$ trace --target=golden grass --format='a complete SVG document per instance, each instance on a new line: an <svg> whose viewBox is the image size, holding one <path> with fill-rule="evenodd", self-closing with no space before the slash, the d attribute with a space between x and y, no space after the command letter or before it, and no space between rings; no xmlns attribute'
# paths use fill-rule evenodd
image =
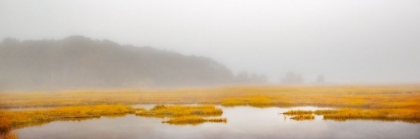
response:
<svg viewBox="0 0 420 139"><path fill-rule="evenodd" d="M414 123L419 123L420 121L420 111L405 109L344 109L334 112L336 113L323 114L325 120L353 120L357 119L368 120L373 120L394 121L402 121Z"/></svg>
<svg viewBox="0 0 420 139"><path fill-rule="evenodd" d="M337 110L317 110L313 112L314 114L318 115L333 114L340 112Z"/></svg>
<svg viewBox="0 0 420 139"><path fill-rule="evenodd" d="M340 111L318 111L318 113L324 115L324 119L358 119L372 119L379 118L389 120L395 119L399 120L408 121L414 119L418 119L420 108L420 85L401 85L397 86L323 86L319 87L309 86L304 87L300 86L290 87L275 86L271 87L239 87L204 89L153 90L95 90L67 91L51 93L34 92L30 93L11 93L4 92L0 93L0 108L20 108L43 107L54 107L87 105L92 106L107 104L105 105L122 104L127 105L134 104L216 104L226 106L247 106L262 107L277 106L281 107L298 106L316 106L337 108ZM191 107L187 108L183 107L163 105L162 108L157 108L149 111L140 108L136 109L125 107L117 111L96 111L99 109L93 109L81 111L77 108L65 107L67 108L58 108L53 111L48 110L44 111L39 110L35 111L13 112L1 110L0 123L0 128L10 125L19 125L20 122L25 123L48 121L55 119L71 118L75 119L80 118L92 118L99 115L116 115L122 111L129 112L136 112L138 115L156 117L170 117L189 116L221 115L221 110L214 109L212 106L203 106L198 109ZM19 115L13 120L3 117L11 113ZM341 110L345 108L350 110Z"/></svg>
<svg viewBox="0 0 420 139"><path fill-rule="evenodd" d="M199 116L192 115L190 116L184 116L172 118L171 119L166 121L162 121L162 123L177 124L197 124L204 123L206 121L203 117Z"/></svg>
<svg viewBox="0 0 420 139"><path fill-rule="evenodd" d="M80 120L94 118L98 118L101 116L108 116L126 114L135 112L135 109L131 107L123 105L95 105L91 106L73 106L61 107L48 110L38 110L16 111L0 110L0 128L2 132L8 131L10 129L46 123L53 121L60 120Z"/></svg>
<svg viewBox="0 0 420 139"><path fill-rule="evenodd" d="M162 123L177 124L181 125L186 124L194 124L192 125L200 124L206 122L225 122L226 124L226 118L205 118L203 117L212 116L218 116L222 115L223 111L222 110L211 105L188 106L176 105L171 106L163 105L156 105L155 107L150 110L146 111L140 111L136 113L136 116L155 117L160 118L169 117L170 119L166 121L162 121Z"/></svg>
<svg viewBox="0 0 420 139"><path fill-rule="evenodd" d="M222 104L221 102L222 105L227 107L234 106L243 106L248 105L247 101L246 103L245 100L238 98L228 98L224 100L223 100Z"/></svg>
<svg viewBox="0 0 420 139"><path fill-rule="evenodd" d="M194 117L213 116L219 116L223 113L222 110L215 107L211 105L191 106L176 106L156 105L153 109L149 110L142 108L133 108L129 106L118 104L113 105L101 105L79 106L72 106L60 107L52 109L44 110L32 110L18 111L0 110L0 133L6 133L12 129L20 128L23 127L40 125L54 121L61 120L68 120L72 121L77 120L83 120L95 118L99 118L101 116L116 117L123 116L126 114L135 114L139 116L158 117L172 117L173 119L169 120L168 123L179 124L196 124L201 122L194 122ZM213 118L207 119L203 118L202 122L226 122L226 119L220 118ZM183 118L179 118L183 116L186 121L182 121Z"/></svg>
<svg viewBox="0 0 420 139"><path fill-rule="evenodd" d="M7 118L0 115L0 131L3 129L8 128L12 123L12 122L11 118ZM0 110L0 114L6 113L5 112L5 110Z"/></svg>
<svg viewBox="0 0 420 139"><path fill-rule="evenodd" d="M247 96L249 97L235 98L228 98L223 100L221 104L223 106L229 107L238 106L245 106L247 105L257 107L261 107L272 106L275 104L274 101L266 97L258 96Z"/></svg>
<svg viewBox="0 0 420 139"><path fill-rule="evenodd" d="M192 115L201 116L218 116L222 115L223 111L222 110L211 105L190 106L185 106L175 105L171 106L161 105L156 105L155 107L148 111L144 111L136 113L136 115L141 116L161 117L171 117L188 116Z"/></svg>
<svg viewBox="0 0 420 139"><path fill-rule="evenodd" d="M285 115L299 115L310 114L314 113L311 111L297 110L292 110L282 113Z"/></svg>
<svg viewBox="0 0 420 139"><path fill-rule="evenodd" d="M3 134L0 134L0 139L18 139L18 135L15 133L7 132Z"/></svg>
<svg viewBox="0 0 420 139"><path fill-rule="evenodd" d="M196 124L200 124L206 122L221 122L226 123L227 121L227 119L225 118L207 118L207 119L200 116L192 115L188 115L190 116L185 116L175 117L170 119L166 121L162 121L162 123L176 124L180 125L189 124L195 125Z"/></svg>
<svg viewBox="0 0 420 139"><path fill-rule="evenodd" d="M205 120L209 121L207 122L220 122L227 123L227 118L210 118Z"/></svg>
<svg viewBox="0 0 420 139"><path fill-rule="evenodd" d="M310 114L322 115L325 120L337 120L341 121L346 120L371 120L394 121L401 121L415 123L419 123L420 121L420 111L412 109L366 109L348 108L344 108L346 109L332 110L322 110L310 111L294 110L288 111L282 114L289 115L312 115Z"/></svg>
<svg viewBox="0 0 420 139"><path fill-rule="evenodd" d="M148 111L144 108L134 108L136 114L139 113L144 113Z"/></svg>
<svg viewBox="0 0 420 139"><path fill-rule="evenodd" d="M314 118L315 117L311 114L296 114L298 115L295 115L289 119L292 119L298 121L309 120L313 120Z"/></svg>
<svg viewBox="0 0 420 139"><path fill-rule="evenodd" d="M210 104L220 104L224 106L238 106L242 105L259 106L278 106L282 107L291 106L305 106L309 105L316 106L341 107L378 108L404 108L408 107L415 108L420 108L420 85L401 85L399 86L333 86L311 87L237 87L225 88L203 89L154 90L103 90L67 91L52 93L32 92L34 93L0 93L0 108L48 107L86 105L109 104Z"/></svg>

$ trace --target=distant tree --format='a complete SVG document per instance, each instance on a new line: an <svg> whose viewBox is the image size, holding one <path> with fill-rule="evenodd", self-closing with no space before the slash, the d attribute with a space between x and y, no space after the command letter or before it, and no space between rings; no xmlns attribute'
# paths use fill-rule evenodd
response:
<svg viewBox="0 0 420 139"><path fill-rule="evenodd" d="M318 75L318 77L316 79L316 83L317 83L321 84L325 82L324 76L322 75Z"/></svg>
<svg viewBox="0 0 420 139"><path fill-rule="evenodd" d="M254 73L251 73L250 80L254 81L258 81L259 79L258 74Z"/></svg>
<svg viewBox="0 0 420 139"><path fill-rule="evenodd" d="M261 74L259 77L258 81L260 82L258 83L267 83L268 81L267 76L265 74Z"/></svg>
<svg viewBox="0 0 420 139"><path fill-rule="evenodd" d="M240 71L236 76L236 82L237 84L254 85L258 85L267 83L267 79L266 75L262 74L260 75L256 73L247 74L249 73L246 71Z"/></svg>
<svg viewBox="0 0 420 139"><path fill-rule="evenodd" d="M303 83L303 77L301 75L293 73L294 72L290 72L286 73L284 77L280 80L281 83L288 84L299 84Z"/></svg>
<svg viewBox="0 0 420 139"><path fill-rule="evenodd" d="M18 39L14 38L4 38L2 41L2 43L7 44L16 44L20 42Z"/></svg>
<svg viewBox="0 0 420 139"><path fill-rule="evenodd" d="M245 83L248 82L249 78L248 72L246 71L242 71L238 73L236 77L237 81L241 83Z"/></svg>

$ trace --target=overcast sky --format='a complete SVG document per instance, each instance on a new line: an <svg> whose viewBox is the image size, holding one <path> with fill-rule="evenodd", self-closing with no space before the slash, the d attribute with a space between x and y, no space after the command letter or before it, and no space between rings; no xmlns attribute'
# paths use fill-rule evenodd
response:
<svg viewBox="0 0 420 139"><path fill-rule="evenodd" d="M138 0L118 0L112 1L96 0L0 0L0 38L13 37L21 40L56 39L61 39L71 35L81 35L95 39L108 39L121 44L132 44L138 46L149 46L160 49L172 50L184 54L210 57L224 64L236 73L242 70L266 74L272 82L277 82L286 72L291 71L302 75L306 82L314 82L317 75L321 74L325 76L326 81L332 83L391 83L420 82L420 0L150 0L146 1Z"/></svg>

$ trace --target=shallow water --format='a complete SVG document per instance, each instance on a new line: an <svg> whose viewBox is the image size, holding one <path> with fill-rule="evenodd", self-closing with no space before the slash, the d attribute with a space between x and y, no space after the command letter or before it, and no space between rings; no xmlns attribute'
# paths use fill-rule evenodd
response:
<svg viewBox="0 0 420 139"><path fill-rule="evenodd" d="M223 115L220 117L225 117L228 119L227 123L205 123L198 125L177 125L161 124L162 119L141 117L132 115L127 115L123 117L109 118L111 117L102 117L99 119L86 120L78 122L62 121L53 122L39 126L31 127L15 130L20 139L43 139L47 138L62 139L87 138L116 139L147 138L145 139L164 138L198 139L231 138L249 139L262 138L275 138L296 139L305 138L334 139L338 138L349 139L363 139L367 138L372 139L376 138L381 139L393 139L397 138L412 139L416 139L420 138L420 124L416 124L401 122L390 122L361 120L337 121L323 120L321 116L316 116L315 120L307 121L295 121L285 117L281 113L292 109L311 110L320 109L315 107L309 107L279 108L275 107L267 108L241 107L235 107L229 108L218 106L223 109Z"/></svg>

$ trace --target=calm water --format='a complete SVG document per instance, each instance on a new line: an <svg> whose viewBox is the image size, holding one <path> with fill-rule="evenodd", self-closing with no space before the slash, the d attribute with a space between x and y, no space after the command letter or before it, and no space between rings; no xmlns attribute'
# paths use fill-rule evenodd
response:
<svg viewBox="0 0 420 139"><path fill-rule="evenodd" d="M148 118L131 115L115 118L105 117L77 122L63 121L52 122L41 126L31 127L15 130L14 132L18 134L20 139L43 139L47 138L56 139L94 138L101 139L127 139L144 138L148 139L161 138L200 139L230 138L235 139L277 138L294 139L306 138L335 139L339 138L348 139L394 139L398 138L403 139L420 139L420 124L415 124L400 122L387 122L377 121L355 120L340 122L336 121L322 120L322 116L317 116L315 120L309 121L294 121L278 113L293 109L300 109L313 110L318 108L312 107L286 108L268 108L238 107L228 108L217 106L223 109L223 116L228 119L228 123L206 123L198 125L183 125L185 126L164 124L161 123L162 119L156 118Z"/></svg>

